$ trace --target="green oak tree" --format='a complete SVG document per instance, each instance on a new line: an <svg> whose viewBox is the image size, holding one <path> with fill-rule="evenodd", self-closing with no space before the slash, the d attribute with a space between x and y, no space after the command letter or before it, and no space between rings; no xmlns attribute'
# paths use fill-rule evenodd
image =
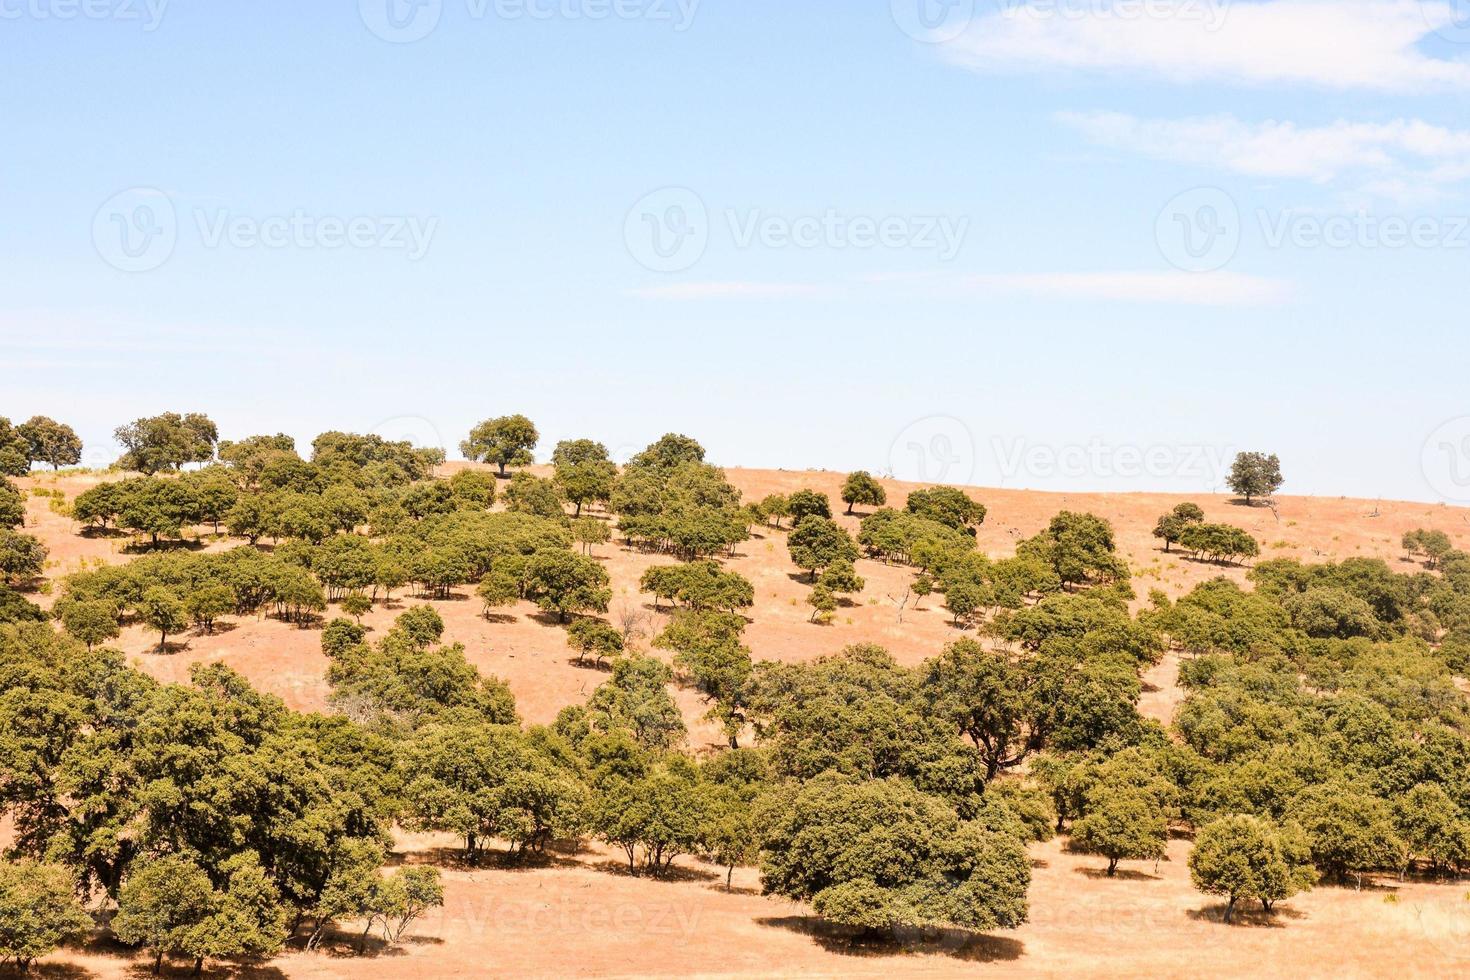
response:
<svg viewBox="0 0 1470 980"><path fill-rule="evenodd" d="M774 796L762 805L762 885L765 893L812 903L813 911L827 920L873 931L920 927L952 927L981 931L1012 928L1026 922L1031 866L1022 842L1009 833L991 831L978 822L961 821L948 804L897 779L852 782L829 774Z"/></svg>
<svg viewBox="0 0 1470 980"><path fill-rule="evenodd" d="M807 516L799 522L788 537L787 545L792 560L798 567L808 571L814 583L819 572L840 560L855 561L858 556L858 549L847 531L830 519L818 516Z"/></svg>
<svg viewBox="0 0 1470 980"><path fill-rule="evenodd" d="M496 464L500 476L505 476L508 467L530 465L534 460L532 453L539 440L539 434L534 424L524 415L517 414L486 420L474 427L459 448L466 459Z"/></svg>
<svg viewBox="0 0 1470 980"><path fill-rule="evenodd" d="M49 464L55 470L65 466L74 466L81 462L83 444L76 432L69 426L44 416L35 416L18 427L18 432L29 445L29 457L32 462Z"/></svg>
<svg viewBox="0 0 1470 980"><path fill-rule="evenodd" d="M94 923L77 901L73 876L65 867L24 859L0 862L0 964L11 964L21 973L27 972L34 961L47 955L66 942L86 937Z"/></svg>
<svg viewBox="0 0 1470 980"><path fill-rule="evenodd" d="M860 504L867 506L881 507L886 503L887 497L886 492L880 483L867 471L854 471L847 476L842 487L841 498L847 505L847 513L852 515L854 506Z"/></svg>
<svg viewBox="0 0 1470 980"><path fill-rule="evenodd" d="M1246 815L1232 815L1213 821L1200 830L1188 860L1191 882L1202 892L1224 896L1227 901L1224 918L1228 924L1239 900L1259 901L1265 913L1271 912L1276 903L1311 888L1316 879L1309 848L1301 830L1293 826L1282 828L1261 817Z"/></svg>
<svg viewBox="0 0 1470 980"><path fill-rule="evenodd" d="M1269 455L1258 452L1241 452L1234 460L1227 482L1230 489L1244 498L1247 505L1251 505L1256 497L1269 498L1284 484L1279 458L1274 454Z"/></svg>

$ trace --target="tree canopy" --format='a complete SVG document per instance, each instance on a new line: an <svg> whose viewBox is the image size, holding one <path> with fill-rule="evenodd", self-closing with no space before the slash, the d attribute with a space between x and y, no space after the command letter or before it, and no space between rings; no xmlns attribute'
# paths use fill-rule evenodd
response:
<svg viewBox="0 0 1470 980"><path fill-rule="evenodd" d="M1245 498L1247 505L1251 504L1255 498L1272 496L1284 483L1279 458L1274 454L1268 455L1258 452L1241 452L1234 461L1227 482L1231 490Z"/></svg>
<svg viewBox="0 0 1470 980"><path fill-rule="evenodd" d="M534 460L532 452L539 441L539 434L534 424L526 416L517 414L486 420L475 426L459 447L467 460L495 463L501 476L505 475L507 467L530 465Z"/></svg>

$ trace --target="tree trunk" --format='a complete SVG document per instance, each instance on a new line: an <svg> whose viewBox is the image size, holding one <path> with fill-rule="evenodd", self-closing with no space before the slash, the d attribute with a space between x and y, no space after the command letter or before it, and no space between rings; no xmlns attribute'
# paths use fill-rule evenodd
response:
<svg viewBox="0 0 1470 980"><path fill-rule="evenodd" d="M161 950L156 953L153 965L152 972L154 975L158 975L161 970L161 965L163 957L162 951Z"/></svg>
<svg viewBox="0 0 1470 980"><path fill-rule="evenodd" d="M1228 924L1231 920L1236 900L1235 896L1231 895L1228 900L1224 916L1224 922Z"/></svg>
<svg viewBox="0 0 1470 980"><path fill-rule="evenodd" d="M192 972L192 976L199 976L202 974L204 959L201 955L201 957L196 957L194 968Z"/></svg>
<svg viewBox="0 0 1470 980"><path fill-rule="evenodd" d="M1118 858L1110 858L1106 874L1111 877L1115 875L1116 870L1119 860Z"/></svg>
<svg viewBox="0 0 1470 980"><path fill-rule="evenodd" d="M726 892L730 891L732 887L733 869L734 865L730 865L727 869Z"/></svg>

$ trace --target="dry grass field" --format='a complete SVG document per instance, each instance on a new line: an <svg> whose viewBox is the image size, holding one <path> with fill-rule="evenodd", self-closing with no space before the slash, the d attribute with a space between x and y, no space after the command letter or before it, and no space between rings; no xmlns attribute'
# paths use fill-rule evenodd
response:
<svg viewBox="0 0 1470 980"><path fill-rule="evenodd" d="M1066 853L1060 841L1035 846L1030 922L1014 932L981 937L959 934L896 936L891 942L860 944L818 925L803 907L760 896L756 870L738 869L730 892L720 870L683 857L671 881L628 876L611 852L595 847L557 855L543 868L466 868L456 863L450 838L401 834L395 861L436 863L445 869L446 904L416 925L406 945L388 952L370 944L359 957L345 935L333 950L309 954L293 950L240 977L691 976L1094 975L1172 977L1211 975L1450 976L1470 972L1470 885L1379 879L1361 890L1325 887L1293 899L1275 919L1243 918L1224 926L1219 904L1191 889L1185 862L1189 841L1175 839L1163 863L1127 865L1115 880L1102 877L1100 860ZM866 560L858 563L868 587L826 627L808 622L807 590L787 556L783 532L763 529L728 564L755 583L756 600L746 638L757 658L802 661L859 641L880 642L905 664L918 663L958 636L936 597L899 610L911 571ZM1262 542L1264 556L1324 561L1364 555L1409 568L1398 543L1404 531L1423 526L1447 531L1458 547L1470 547L1470 515L1459 509L1411 503L1286 496L1271 509L1242 507L1223 497L1194 497L1210 520L1239 524ZM1200 564L1162 551L1150 533L1158 515L1185 498L1158 494L1057 494L977 488L972 493L990 509L978 543L991 556L1004 556L1060 509L1089 510L1111 521L1143 602L1155 587L1174 597L1218 574L1244 581L1247 569ZM550 722L561 707L584 699L605 675L576 663L561 630L524 605L490 621L467 589L453 599L433 603L446 621L446 641L463 643L474 665L507 681L527 722ZM269 619L231 621L213 635L186 635L175 653L155 653L156 637L130 627L118 643L135 665L162 680L184 680L192 663L222 661L298 710L324 709L327 690L318 632ZM81 537L75 524L32 495L27 529L50 548L49 580L98 562L126 562L128 538ZM627 549L616 539L594 550L613 578L614 606L639 609L653 631L660 619L636 585L650 563L671 560ZM37 967L44 977L142 976L149 965L118 947L56 953ZM842 476L837 473L731 470L728 478L750 499L810 486L837 499ZM1146 674L1143 713L1167 722L1179 700L1173 655ZM696 752L723 744L694 691L677 691ZM96 477L37 475L20 484L76 496ZM405 605L406 596L364 619L381 631ZM901 500L909 485L888 483L889 500ZM858 517L839 517L855 531Z"/></svg>

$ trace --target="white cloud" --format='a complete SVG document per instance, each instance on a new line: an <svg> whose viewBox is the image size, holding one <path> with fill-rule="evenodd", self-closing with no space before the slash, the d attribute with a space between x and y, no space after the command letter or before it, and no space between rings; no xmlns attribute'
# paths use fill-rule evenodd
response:
<svg viewBox="0 0 1470 980"><path fill-rule="evenodd" d="M1311 128L1274 120L1251 124L1229 115L1179 119L1144 119L1120 113L1061 113L1058 118L1097 144L1137 153L1157 159L1205 165L1244 176L1305 179L1323 185L1348 177L1360 182L1363 192L1399 198L1470 178L1470 131L1449 129L1417 120L1400 120L1384 123L1357 123L1342 121Z"/></svg>
<svg viewBox="0 0 1470 980"><path fill-rule="evenodd" d="M1211 0L1017 0L1003 4L998 12L977 18L965 33L940 49L950 61L979 71L1022 72L1062 69L1153 75L1186 82L1211 80L1254 85L1297 83L1329 88L1413 92L1470 87L1470 62L1431 57L1418 48L1419 41L1439 30L1448 35L1457 30L1455 9L1441 0L1282 0L1259 2Z"/></svg>
<svg viewBox="0 0 1470 980"><path fill-rule="evenodd" d="M1204 274L1176 272L1123 272L975 275L956 283L962 288L982 292L1015 292L1045 296L1152 304L1170 304L1200 306L1247 306L1280 304L1290 297L1290 286L1281 280L1222 271Z"/></svg>
<svg viewBox="0 0 1470 980"><path fill-rule="evenodd" d="M684 301L691 300L734 298L753 299L776 299L809 297L827 294L830 288L815 284L744 281L701 281L631 289L626 293L637 298Z"/></svg>
<svg viewBox="0 0 1470 980"><path fill-rule="evenodd" d="M1022 294L1053 298L1197 306L1247 306L1280 304L1290 298L1290 285L1282 280L1221 271L1208 273L1110 271L1093 273L971 274L913 274L873 275L856 282L799 285L769 282L697 282L629 290L629 294L640 298L667 301L800 297L837 297L860 298L873 292L898 292L931 296Z"/></svg>

